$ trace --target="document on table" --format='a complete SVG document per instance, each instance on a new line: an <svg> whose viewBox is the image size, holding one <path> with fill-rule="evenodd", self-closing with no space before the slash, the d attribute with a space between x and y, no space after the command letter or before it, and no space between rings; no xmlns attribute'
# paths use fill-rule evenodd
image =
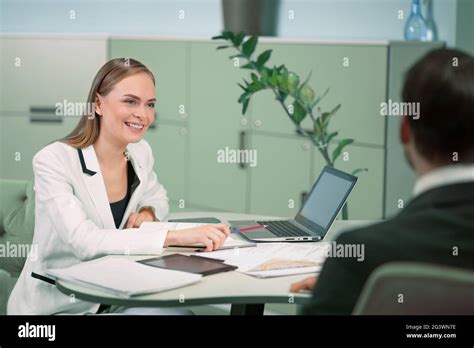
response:
<svg viewBox="0 0 474 348"><path fill-rule="evenodd" d="M107 256L102 258L86 262L80 263L70 267L62 269L48 269L46 273L56 278L106 291L119 296L128 298L134 296L159 292L184 286L195 283L201 280L202 276L198 274L152 267L137 262L126 258L114 256Z"/></svg>
<svg viewBox="0 0 474 348"><path fill-rule="evenodd" d="M155 225L161 229L174 230L179 230L193 228L209 224L199 223L161 222L143 222L141 226L145 225L147 227ZM256 246L256 243L244 240L237 237L230 235L225 241L222 247L217 250L221 250L239 248L252 247ZM183 251L187 251L191 252L198 251L201 249L205 249L204 245L197 244L190 246L183 246L173 245L168 247L167 250Z"/></svg>
<svg viewBox="0 0 474 348"><path fill-rule="evenodd" d="M308 273L315 273L319 272L326 258L330 245L329 243L300 244L292 243L259 243L256 248L251 248L231 250L218 250L213 252L201 253L200 256L208 257L223 260L227 263L238 267L237 271L254 276L262 278L283 276Z"/></svg>

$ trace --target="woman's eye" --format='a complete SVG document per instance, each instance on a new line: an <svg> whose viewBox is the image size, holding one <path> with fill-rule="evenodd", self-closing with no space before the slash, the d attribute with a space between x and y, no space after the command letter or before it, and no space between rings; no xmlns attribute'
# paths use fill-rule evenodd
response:
<svg viewBox="0 0 474 348"><path fill-rule="evenodd" d="M125 103L131 104L135 104L136 102L136 101L132 99L129 99L125 100Z"/></svg>
<svg viewBox="0 0 474 348"><path fill-rule="evenodd" d="M147 105L151 108L154 108L155 107L155 103L150 103Z"/></svg>

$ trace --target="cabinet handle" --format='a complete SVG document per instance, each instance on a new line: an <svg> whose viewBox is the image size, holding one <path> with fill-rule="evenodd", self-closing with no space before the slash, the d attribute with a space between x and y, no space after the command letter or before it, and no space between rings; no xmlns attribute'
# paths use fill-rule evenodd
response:
<svg viewBox="0 0 474 348"><path fill-rule="evenodd" d="M241 150L245 150L246 146L246 131L241 131L239 134L239 149ZM239 161L239 168L244 169L246 168L246 164L242 162Z"/></svg>
<svg viewBox="0 0 474 348"><path fill-rule="evenodd" d="M36 122L43 123L47 122L48 123L62 123L63 121L63 117L57 116L56 113L56 107L46 106L30 106L30 122L32 123Z"/></svg>

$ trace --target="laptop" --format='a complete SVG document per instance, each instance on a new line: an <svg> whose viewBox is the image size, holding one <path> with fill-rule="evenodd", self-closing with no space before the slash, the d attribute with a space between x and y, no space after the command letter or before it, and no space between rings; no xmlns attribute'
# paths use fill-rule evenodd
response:
<svg viewBox="0 0 474 348"><path fill-rule="evenodd" d="M288 220L240 221L228 221L232 228L246 238L252 241L259 242L313 242L322 240L329 230L356 183L358 179L357 177L326 165L314 184L305 202L294 219Z"/></svg>

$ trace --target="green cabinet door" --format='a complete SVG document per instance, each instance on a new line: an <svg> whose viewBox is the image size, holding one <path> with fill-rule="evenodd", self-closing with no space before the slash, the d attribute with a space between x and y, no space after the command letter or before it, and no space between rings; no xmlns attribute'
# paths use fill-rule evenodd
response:
<svg viewBox="0 0 474 348"><path fill-rule="evenodd" d="M55 38L34 37L0 37L1 47L1 57L0 74L2 82L2 92L0 96L0 110L5 115L12 115L12 112L24 114L30 113L30 107L44 107L53 108L56 103L70 102L77 103L85 103L94 76L106 60L106 39Z"/></svg>
<svg viewBox="0 0 474 348"><path fill-rule="evenodd" d="M190 91L189 144L189 199L191 203L204 207L211 207L217 210L223 210L237 212L246 212L246 204L247 170L241 168L236 156L230 156L241 148L241 132L247 130L247 119L242 119L241 108L237 101L240 91L237 82L241 81L243 74L241 69L233 66L233 61L228 59L229 52L216 51L218 44L211 42L192 42L191 46L190 65Z"/></svg>
<svg viewBox="0 0 474 348"><path fill-rule="evenodd" d="M170 201L170 211L177 211L186 208L186 178L187 174L186 170L187 162L187 128L185 127L161 123L156 127L148 130L145 136L145 138L149 143L152 148L155 160L154 169L159 181L166 188Z"/></svg>
<svg viewBox="0 0 474 348"><path fill-rule="evenodd" d="M360 143L384 145L384 119L380 115L380 105L386 98L387 46L381 45L353 45L309 43L304 44L288 43L267 43L260 44L259 52L268 49L273 49L272 56L269 62L271 66L285 64L289 70L298 73L301 84L311 71L310 85L315 90L316 96L322 95L329 87L329 92L319 104L322 112L329 111L337 105L342 104L341 108L334 117L330 125L330 130L340 130L340 137L353 138ZM251 101L253 114L252 128L260 130L288 134L295 134L295 128L280 104L275 101L275 96L268 90L255 95ZM308 118L301 123L304 128L312 129L312 124ZM287 105L291 103L291 98L287 98Z"/></svg>
<svg viewBox="0 0 474 348"><path fill-rule="evenodd" d="M65 119L61 122L31 122L29 116L2 116L0 122L0 150L1 154L0 175L1 178L12 179L33 180L32 160L35 154L45 146L67 135L75 126L79 118L73 117Z"/></svg>
<svg viewBox="0 0 474 348"><path fill-rule="evenodd" d="M117 39L111 38L109 50L110 59L115 58L133 58L143 63L151 70L155 77L156 83L156 95L157 101L156 105L157 119L184 122L188 116L188 71L188 43L184 41L142 40L131 40Z"/></svg>
<svg viewBox="0 0 474 348"><path fill-rule="evenodd" d="M280 216L285 217L294 217L300 208L302 201L302 194L310 190L310 176L311 144L302 137L294 136L278 136L253 133L251 139L251 147L257 151L257 166L249 168L250 176L250 213L255 214Z"/></svg>
<svg viewBox="0 0 474 348"><path fill-rule="evenodd" d="M356 174L359 178L353 190L348 199L349 215L349 219L364 220L377 220L382 218L383 211L384 169L384 151L383 147L369 146L359 146L353 145L345 148L343 152L336 161L335 166L338 169L350 173L359 168L367 168L368 172L361 172ZM321 155L313 149L314 164L312 170L312 180L315 181L324 167L325 163Z"/></svg>

